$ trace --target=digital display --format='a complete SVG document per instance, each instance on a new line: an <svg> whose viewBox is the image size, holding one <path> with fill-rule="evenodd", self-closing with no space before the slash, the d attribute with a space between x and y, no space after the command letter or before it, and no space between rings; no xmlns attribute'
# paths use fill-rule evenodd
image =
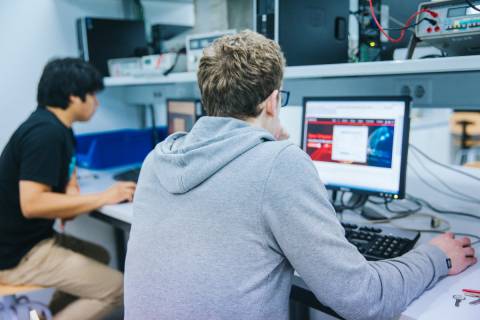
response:
<svg viewBox="0 0 480 320"><path fill-rule="evenodd" d="M467 14L467 7L461 7L459 8L453 8L448 10L448 17L450 18L455 17L466 16Z"/></svg>
<svg viewBox="0 0 480 320"><path fill-rule="evenodd" d="M368 166L386 168L392 168L393 146L393 141L395 124L395 120L385 119L354 119L310 118L307 123L307 140L306 151L310 156L313 161L321 161L335 163L342 163L355 164L361 166Z"/></svg>
<svg viewBox="0 0 480 320"><path fill-rule="evenodd" d="M303 150L309 155L326 187L330 189L341 188L396 195L400 193L402 172L402 159L404 132L409 129L405 124L406 105L405 101L359 101L311 99L305 103L305 112L303 120Z"/></svg>

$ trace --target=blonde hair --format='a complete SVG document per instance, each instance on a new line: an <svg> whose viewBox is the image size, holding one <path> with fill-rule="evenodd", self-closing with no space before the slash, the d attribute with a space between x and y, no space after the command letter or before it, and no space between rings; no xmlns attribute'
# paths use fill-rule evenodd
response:
<svg viewBox="0 0 480 320"><path fill-rule="evenodd" d="M262 102L275 90L281 88L285 63L285 59L279 45L273 41L259 34L249 30L245 30L235 35L227 35L217 40L209 47L204 50L204 54L200 61L197 77L203 105L209 116L223 116L244 119L250 117L257 117L261 111L257 107Z"/></svg>

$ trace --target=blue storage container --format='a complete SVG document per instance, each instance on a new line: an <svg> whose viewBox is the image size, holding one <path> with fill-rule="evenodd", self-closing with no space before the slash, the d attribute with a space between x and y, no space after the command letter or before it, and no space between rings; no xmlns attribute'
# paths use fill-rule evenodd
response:
<svg viewBox="0 0 480 320"><path fill-rule="evenodd" d="M76 148L77 166L90 169L103 169L139 163L142 163L145 158L153 148L152 129L142 129L140 130L132 129L121 130L78 135L76 136L77 144ZM163 140L167 135L167 127L158 127L157 130L159 141Z"/></svg>

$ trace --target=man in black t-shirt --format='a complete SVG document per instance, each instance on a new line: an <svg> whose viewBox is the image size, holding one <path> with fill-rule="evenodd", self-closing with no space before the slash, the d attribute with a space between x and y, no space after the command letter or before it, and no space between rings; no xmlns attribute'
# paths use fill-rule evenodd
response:
<svg viewBox="0 0 480 320"><path fill-rule="evenodd" d="M91 243L55 233L53 227L55 219L69 220L105 205L132 200L135 183L118 183L102 193L87 195L80 194L76 178L75 147L72 124L78 121L89 121L98 106L96 93L104 88L100 74L90 65L78 59L67 58L54 60L47 64L40 79L37 96L38 107L14 133L0 156L0 283L15 285L27 284L58 288L50 306L57 319L100 319L123 300L123 277L121 273L106 266L108 255L105 249Z"/></svg>

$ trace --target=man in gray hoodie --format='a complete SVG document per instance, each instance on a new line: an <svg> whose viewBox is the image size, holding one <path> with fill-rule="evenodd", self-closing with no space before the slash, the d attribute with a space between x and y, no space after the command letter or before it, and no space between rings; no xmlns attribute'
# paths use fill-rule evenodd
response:
<svg viewBox="0 0 480 320"><path fill-rule="evenodd" d="M208 116L200 119L189 133L174 134L158 145L147 158L143 166L134 201L134 217L126 262L125 289L126 319L226 319L287 319L289 297L294 269L298 272L321 303L325 304L347 319L389 319L399 315L411 301L445 275L458 273L476 262L469 238L455 240L453 234L442 235L399 258L369 263L344 237L344 230L337 219L326 192L310 159L301 149L289 142L281 140L284 134L278 118L284 58L277 44L253 32L247 31L233 36L223 37L206 50L200 62L198 78L203 104ZM446 259L452 260L450 270Z"/></svg>

